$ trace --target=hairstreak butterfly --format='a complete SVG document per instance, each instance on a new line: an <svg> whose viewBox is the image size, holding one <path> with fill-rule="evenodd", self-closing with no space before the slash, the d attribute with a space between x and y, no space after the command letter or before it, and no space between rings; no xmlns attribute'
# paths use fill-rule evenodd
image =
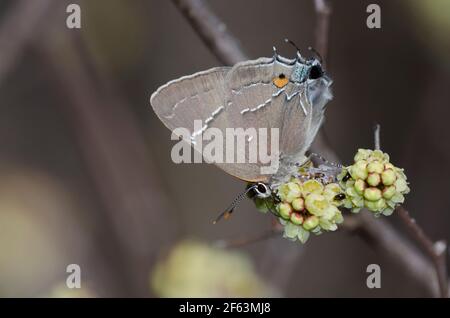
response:
<svg viewBox="0 0 450 318"><path fill-rule="evenodd" d="M227 173L251 184L244 193L237 197L224 215L229 215L238 201L248 193L252 192L261 197L268 197L276 187L298 171L298 167L309 160L305 154L312 142L324 118L325 105L332 97L330 89L332 81L325 73L322 67L320 58L315 57L307 59L302 56L297 48L296 58L291 59L285 58L278 54L275 49L271 58L264 57L238 63L231 67L216 67L171 81L157 89L150 98L150 102L159 119L176 134L176 127L184 127L191 131L188 142L195 146L196 142L207 129L216 129L225 133L227 128L275 128L278 132L278 150L276 159L279 163L277 170L270 173L263 173L263 164L259 159L255 162L215 162L210 154L203 153L204 159L215 164ZM257 138L246 140L247 147L237 150L245 152L244 157L248 160L253 145L262 142ZM201 120L203 124L200 129L193 126L195 120ZM224 142L224 152L230 151L228 143ZM268 133L269 141L272 135Z"/></svg>

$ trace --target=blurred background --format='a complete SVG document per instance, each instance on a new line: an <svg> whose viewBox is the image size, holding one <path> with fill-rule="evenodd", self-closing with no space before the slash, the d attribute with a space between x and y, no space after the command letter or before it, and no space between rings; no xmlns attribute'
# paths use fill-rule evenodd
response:
<svg viewBox="0 0 450 318"><path fill-rule="evenodd" d="M272 218L257 212L251 201L245 201L230 220L213 226L211 222L244 187L243 183L208 164L174 164L170 156L171 146L170 133L157 118L149 104L149 96L159 86L172 79L219 65L171 1L125 0L68 1L52 0L4 1L0 2L0 296L80 296L84 297L223 296L351 297L408 297L429 296L428 292L384 254L375 251L357 236L341 231L312 238L305 246L278 237L233 249L212 248L218 240L252 237L270 229ZM323 129L330 143L343 161L349 163L358 148L373 147L372 123L380 122L382 149L389 153L394 164L405 169L412 188L405 206L433 240L450 239L450 196L447 182L450 178L450 154L448 121L450 117L450 2L445 0L422 1L418 0L372 1L334 1L330 29L328 71L333 80L334 100L329 104ZM283 56L294 56L294 49L282 42L285 37L292 39L305 52L314 42L315 15L313 1L210 0L209 5L239 39L243 49L252 58L271 56L273 44ZM372 263L380 264L382 271L382 289L366 288L366 266ZM82 29L66 28L66 7L71 2L81 6ZM66 288L67 264L80 264L82 289L74 291ZM371 2L381 6L381 29L368 29L366 7ZM407 232L394 215L387 220L401 233Z"/></svg>

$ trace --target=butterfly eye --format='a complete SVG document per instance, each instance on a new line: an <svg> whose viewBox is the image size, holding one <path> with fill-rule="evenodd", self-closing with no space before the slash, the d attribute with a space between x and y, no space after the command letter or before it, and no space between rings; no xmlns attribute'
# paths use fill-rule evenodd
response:
<svg viewBox="0 0 450 318"><path fill-rule="evenodd" d="M268 187L268 186L263 183L258 183L254 190L255 190L257 196L260 197L264 198L270 196L270 191Z"/></svg>
<svg viewBox="0 0 450 318"><path fill-rule="evenodd" d="M310 70L309 77L309 79L317 79L323 76L323 71L320 65L313 65Z"/></svg>

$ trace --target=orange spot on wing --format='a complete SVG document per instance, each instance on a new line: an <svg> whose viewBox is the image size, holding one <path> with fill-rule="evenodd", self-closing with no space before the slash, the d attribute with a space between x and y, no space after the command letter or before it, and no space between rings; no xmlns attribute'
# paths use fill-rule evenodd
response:
<svg viewBox="0 0 450 318"><path fill-rule="evenodd" d="M278 88L282 88L287 85L289 81L288 78L280 76L273 78L273 84Z"/></svg>

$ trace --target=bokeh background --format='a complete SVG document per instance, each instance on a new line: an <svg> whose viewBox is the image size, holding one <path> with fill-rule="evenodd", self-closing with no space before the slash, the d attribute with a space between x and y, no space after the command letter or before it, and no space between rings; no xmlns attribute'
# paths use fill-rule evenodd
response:
<svg viewBox="0 0 450 318"><path fill-rule="evenodd" d="M0 2L0 296L43 296L126 297L169 296L182 292L181 296L253 296L270 295L294 297L413 297L430 295L398 266L358 237L342 231L313 238L304 246L277 237L229 250L207 247L222 240L250 237L271 229L272 218L258 213L249 201L243 202L231 220L213 226L211 222L245 185L210 164L175 165L170 159L171 135L150 108L149 97L156 87L172 79L220 64L204 45L171 1L141 0L91 0L79 1L39 0L7 1ZM382 146L396 165L405 168L412 188L405 205L432 239L450 239L450 201L448 182L450 178L450 106L450 2L445 0L351 1L333 1L330 33L328 71L333 80L334 100L329 104L323 129L330 143L344 162L350 162L357 148L373 146L372 127L375 121L382 125ZM292 39L305 51L314 43L315 15L313 1L227 0L210 0L209 5L225 22L250 57L271 56L273 44L283 56L294 56L293 48L282 43L285 37ZM66 265L80 264L82 272L82 289L74 292L65 288ZM82 30L67 30L65 8L70 3L80 4L82 12ZM382 288L373 290L366 288L366 266L372 263L380 264L382 271ZM381 6L381 29L366 28L366 6L373 2ZM405 229L393 215L387 220L407 237ZM170 249L186 237L197 241L183 244L174 252Z"/></svg>

